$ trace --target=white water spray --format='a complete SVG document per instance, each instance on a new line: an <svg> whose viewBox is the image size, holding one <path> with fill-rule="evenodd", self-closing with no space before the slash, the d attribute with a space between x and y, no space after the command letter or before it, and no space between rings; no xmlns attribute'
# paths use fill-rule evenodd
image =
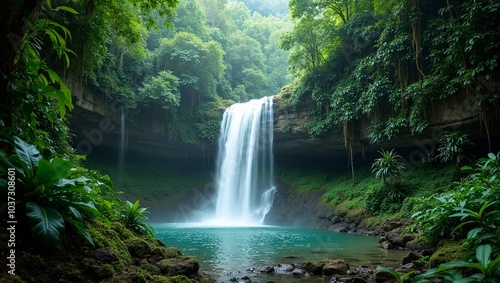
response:
<svg viewBox="0 0 500 283"><path fill-rule="evenodd" d="M212 222L221 225L262 225L265 217L271 208L276 190L273 184L273 154L272 150L273 138L273 98L266 97L261 99L252 100L246 103L234 104L225 111L221 126L218 149L216 182L217 180L217 196L215 214L215 218Z"/></svg>

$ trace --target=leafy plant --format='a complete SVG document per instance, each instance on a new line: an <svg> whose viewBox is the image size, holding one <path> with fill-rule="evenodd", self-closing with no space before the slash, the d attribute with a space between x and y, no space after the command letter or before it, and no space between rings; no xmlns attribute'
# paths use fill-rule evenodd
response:
<svg viewBox="0 0 500 283"><path fill-rule="evenodd" d="M372 165L372 173L375 173L376 178L382 178L385 185L399 184L401 180L401 176L402 172L407 167L398 160L402 157L396 153L394 149L389 152L382 149L379 153L383 156L377 159L376 159Z"/></svg>
<svg viewBox="0 0 500 283"><path fill-rule="evenodd" d="M467 157L465 151L472 143L468 140L468 135L463 133L459 131L453 132L447 132L441 136L440 141L440 145L438 149L439 154L436 156L444 162L454 162L458 167Z"/></svg>
<svg viewBox="0 0 500 283"><path fill-rule="evenodd" d="M136 231L142 234L147 235L153 235L154 231L153 227L145 222L143 222L149 218L144 214L147 213L147 208L140 207L139 200L135 201L137 202L132 203L128 201L122 206L119 215L120 220L127 226Z"/></svg>
<svg viewBox="0 0 500 283"><path fill-rule="evenodd" d="M384 185L387 189L389 198L393 201L400 202L404 199L405 195L400 185L402 172L407 167L398 160L402 157L396 153L394 149L389 152L382 149L379 153L383 156L377 159L376 159L372 165L372 173L375 173L375 178L382 178Z"/></svg>
<svg viewBox="0 0 500 283"><path fill-rule="evenodd" d="M100 196L94 192L94 188L89 186L91 180L82 176L74 176L70 178L71 172L77 170L74 166L74 161L57 158L44 158L34 146L25 142L18 137L14 137L14 147L16 154L13 158L8 156L0 149L0 176L6 177L8 168L14 168L16 173L16 203L22 210L26 216L32 235L41 242L44 249L53 245L61 249L64 232L67 223L72 225L93 245L92 238L84 227L84 220L87 215L91 215L107 222L107 220L96 207ZM3 190L7 190L7 183L3 180L0 184Z"/></svg>
<svg viewBox="0 0 500 283"><path fill-rule="evenodd" d="M389 268L384 267L380 266L377 266L377 270L391 274L396 280L397 283L402 283L414 273L414 271L410 271L402 275L401 275L395 271Z"/></svg>

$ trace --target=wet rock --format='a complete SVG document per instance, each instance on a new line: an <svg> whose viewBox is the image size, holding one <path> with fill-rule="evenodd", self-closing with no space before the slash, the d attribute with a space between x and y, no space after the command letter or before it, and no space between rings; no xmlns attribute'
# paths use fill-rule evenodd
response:
<svg viewBox="0 0 500 283"><path fill-rule="evenodd" d="M419 259L420 259L420 257L414 253L412 252L409 253L403 258L402 263L403 265L414 262L415 261Z"/></svg>
<svg viewBox="0 0 500 283"><path fill-rule="evenodd" d="M307 261L304 266L304 270L309 273L311 273L317 275L322 275L323 271L324 263L324 261Z"/></svg>
<svg viewBox="0 0 500 283"><path fill-rule="evenodd" d="M292 264L278 264L278 265L274 267L275 273L281 273L279 274L288 273L293 272L294 268Z"/></svg>
<svg viewBox="0 0 500 283"><path fill-rule="evenodd" d="M295 268L299 268L300 269L304 268L305 264L304 262L296 261L297 262L292 262L292 266Z"/></svg>
<svg viewBox="0 0 500 283"><path fill-rule="evenodd" d="M324 263L322 274L328 276L335 274L344 275L348 274L347 273L347 272L350 268L349 264L344 260L330 260Z"/></svg>
<svg viewBox="0 0 500 283"><path fill-rule="evenodd" d="M300 278L304 275L304 271L301 269L294 269L292 272L292 277L296 278Z"/></svg>
<svg viewBox="0 0 500 283"><path fill-rule="evenodd" d="M392 245L389 241L385 241L381 243L380 248L386 250L392 249Z"/></svg>
<svg viewBox="0 0 500 283"><path fill-rule="evenodd" d="M407 242L414 240L417 236L414 234L406 234L402 235L403 229L404 228L400 227L389 232L385 235L387 239L395 249L397 247L401 248L405 248Z"/></svg>
<svg viewBox="0 0 500 283"><path fill-rule="evenodd" d="M273 273L275 270L275 268L271 266L267 266L261 269L260 270L261 273Z"/></svg>
<svg viewBox="0 0 500 283"><path fill-rule="evenodd" d="M99 249L95 250L93 254L94 258L101 262L106 263L110 263L119 260L117 256L108 248L104 248L106 249Z"/></svg>

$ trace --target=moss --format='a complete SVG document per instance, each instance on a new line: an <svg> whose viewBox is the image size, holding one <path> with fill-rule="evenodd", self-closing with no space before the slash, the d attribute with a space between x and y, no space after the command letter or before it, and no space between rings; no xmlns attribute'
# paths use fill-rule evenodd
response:
<svg viewBox="0 0 500 283"><path fill-rule="evenodd" d="M145 256L145 255L152 254L152 249L149 243L143 239L139 238L132 238L125 241L126 245L129 252L131 256L141 258Z"/></svg>
<svg viewBox="0 0 500 283"><path fill-rule="evenodd" d="M115 273L115 271L114 267L110 264L102 263L96 260L89 258L84 258L81 263L86 273L92 276L93 279L97 280L101 280L106 279L112 277Z"/></svg>
<svg viewBox="0 0 500 283"><path fill-rule="evenodd" d="M182 255L178 248L172 247L167 247L169 248L165 248L166 253L165 254L164 258L168 259L169 258L174 258L178 257Z"/></svg>
<svg viewBox="0 0 500 283"><path fill-rule="evenodd" d="M120 231L122 225L118 223L107 223L101 222L93 221L87 225L87 229L93 238L94 242L96 248L108 248L118 257L119 261L115 263L117 266L122 267L127 264L131 263L132 259L127 247L124 242L122 238L128 236L133 236L130 231L128 233L124 231ZM117 228L120 230L116 231L112 228Z"/></svg>
<svg viewBox="0 0 500 283"><path fill-rule="evenodd" d="M146 271L152 275L160 275L161 273L160 269L158 267L151 264L147 262L144 262L139 265L139 268Z"/></svg>
<svg viewBox="0 0 500 283"><path fill-rule="evenodd" d="M188 276L197 274L199 268L199 264L198 260L194 257L190 256L181 256L181 257L166 259L160 261L157 265L161 269L162 274L171 276L180 275L184 275Z"/></svg>
<svg viewBox="0 0 500 283"><path fill-rule="evenodd" d="M192 281L190 279L183 275L176 275L178 276L174 276L170 278L170 282L173 283L191 283Z"/></svg>
<svg viewBox="0 0 500 283"><path fill-rule="evenodd" d="M466 254L466 248L455 241L449 240L443 240L439 242L437 249L429 259L429 263L430 267L436 267L441 264L446 262L450 262L456 260L460 260L464 258Z"/></svg>

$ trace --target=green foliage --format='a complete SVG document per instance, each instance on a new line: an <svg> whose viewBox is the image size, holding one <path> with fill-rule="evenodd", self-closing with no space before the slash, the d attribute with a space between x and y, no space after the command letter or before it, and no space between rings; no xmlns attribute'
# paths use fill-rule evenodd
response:
<svg viewBox="0 0 500 283"><path fill-rule="evenodd" d="M119 219L128 227L142 234L147 235L153 236L154 232L153 227L145 222L143 222L149 218L144 214L147 213L147 208L140 207L139 200L135 201L137 202L132 203L128 201L122 206L119 215Z"/></svg>
<svg viewBox="0 0 500 283"><path fill-rule="evenodd" d="M451 235L458 239L467 239L466 241L474 247L492 241L498 241L498 236L496 230L498 219L497 214L499 209L498 202L500 195L498 180L499 172L499 160L500 153L497 155L490 153L487 158L480 159L477 164L475 169L468 167L464 167L463 170L472 171L470 175L464 180L457 182L452 190L443 194L430 197L422 197L417 200L418 204L414 208L416 212L412 216L422 234L422 236L432 241L436 241L446 236ZM458 217L470 220L463 223Z"/></svg>
<svg viewBox="0 0 500 283"><path fill-rule="evenodd" d="M459 167L467 157L465 152L471 144L468 138L468 135L463 133L459 131L454 132L447 132L441 136L440 141L440 145L438 149L439 153L437 156L442 162L454 162Z"/></svg>
<svg viewBox="0 0 500 283"><path fill-rule="evenodd" d="M392 186L398 186L401 181L401 173L407 168L404 164L400 162L401 157L393 148L390 152L383 150L379 151L382 156L374 161L372 165L372 173L375 173L376 178L382 178L385 185Z"/></svg>
<svg viewBox="0 0 500 283"><path fill-rule="evenodd" d="M7 179L7 168L15 168L16 178L16 202L26 216L33 236L41 242L44 249L53 245L62 249L62 237L66 223L70 223L92 244L92 239L84 227L84 219L87 214L105 221L107 220L96 207L100 197L93 187L89 187L90 180L83 176L71 176L70 172L76 170L73 161L59 158L50 158L42 157L39 151L32 145L28 144L16 136L14 142L16 155L12 157L7 156L4 152L0 151L1 172L2 177ZM3 182L2 191L7 189L7 182Z"/></svg>
<svg viewBox="0 0 500 283"><path fill-rule="evenodd" d="M371 143L377 143L394 138L403 133L422 133L428 126L429 109L435 102L456 97L460 102L466 98L469 102L463 105L465 110L470 111L478 107L484 120L494 119L492 109L498 106L499 92L492 79L498 70L500 32L493 26L500 23L500 19L494 11L498 11L500 5L494 1L476 1L442 2L438 3L426 1L290 1L291 15L295 25L293 31L285 34L280 42L283 49L291 51L289 61L297 78L294 86L303 96L300 100L310 102L313 108L319 105L323 110L313 112L315 128L321 129L322 122L332 122L339 126L345 122L357 123L359 118L368 118L371 122L369 137ZM336 127L332 127L324 132L336 131ZM312 130L312 135L323 131Z"/></svg>
<svg viewBox="0 0 500 283"><path fill-rule="evenodd" d="M70 56L75 53L67 47L67 40L71 38L71 33L66 27L45 17L34 24L27 22L28 28L21 41L14 63L14 71L8 78L8 95L12 100L12 109L7 113L2 113L2 117L9 115L12 129L11 134L23 135L23 138L37 144L45 145L52 152L58 151L70 155L71 150L65 138L69 131L64 117L67 110L73 108L71 93L67 85L48 63L51 55L55 54L56 58L63 60L66 68L70 66ZM51 12L63 11L75 13L74 9L64 6L58 6ZM48 7L42 11L53 9L48 2Z"/></svg>
<svg viewBox="0 0 500 283"><path fill-rule="evenodd" d="M400 201L402 198L400 195L400 190L397 190L378 185L374 185L367 190L365 194L365 207L368 212L373 215L377 215L383 213L387 213L391 214L396 212L400 210L401 206Z"/></svg>

